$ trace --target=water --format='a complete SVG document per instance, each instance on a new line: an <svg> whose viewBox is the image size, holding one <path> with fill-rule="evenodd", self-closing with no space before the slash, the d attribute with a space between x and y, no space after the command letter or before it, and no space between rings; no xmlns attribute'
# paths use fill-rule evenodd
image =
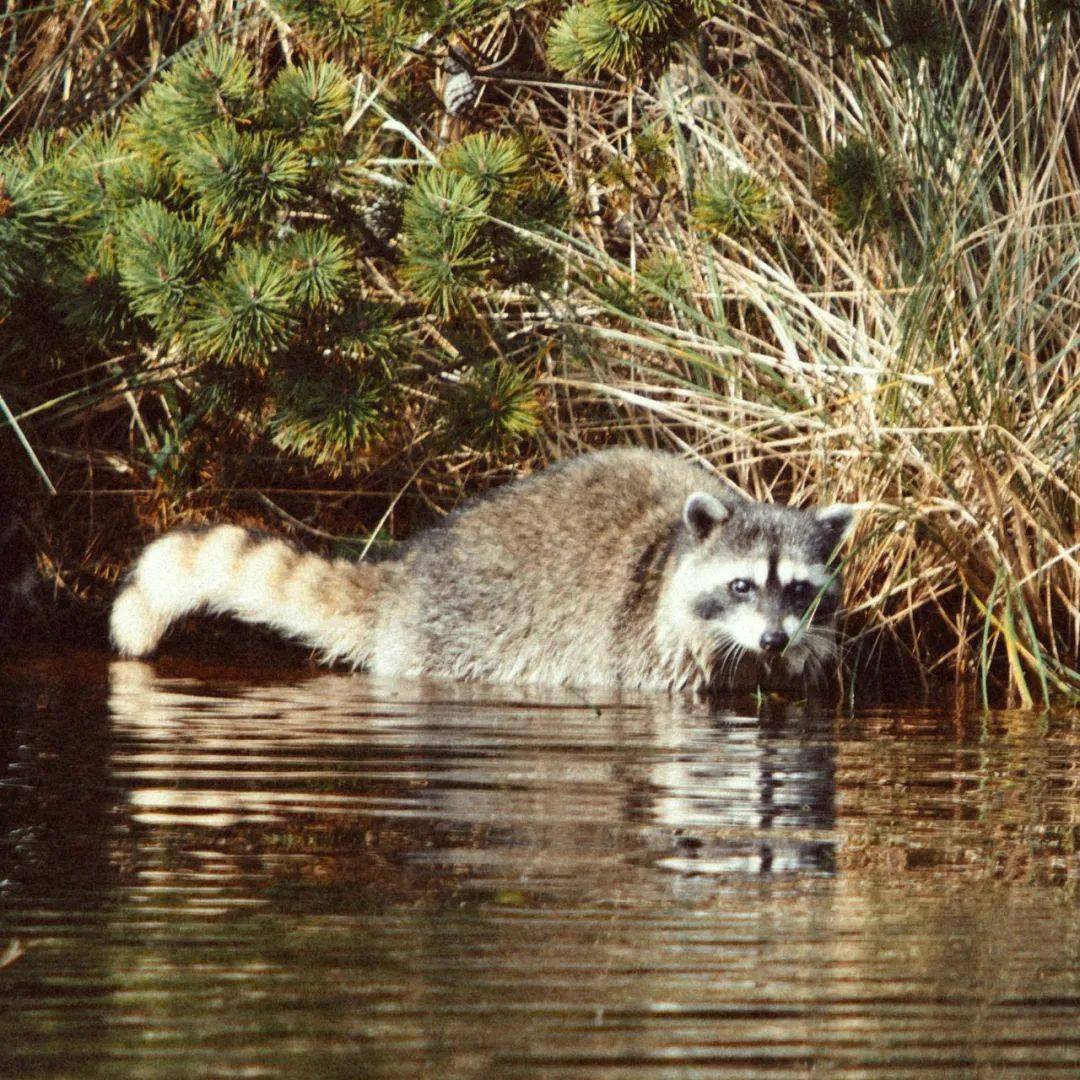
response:
<svg viewBox="0 0 1080 1080"><path fill-rule="evenodd" d="M842 718L789 704L715 712L662 698L531 694L440 684L390 683L283 668L217 669L174 660L151 666L86 655L10 665L0 673L0 1001L0 1075L18 1077L775 1077L1080 1077L1080 715L882 712Z"/></svg>

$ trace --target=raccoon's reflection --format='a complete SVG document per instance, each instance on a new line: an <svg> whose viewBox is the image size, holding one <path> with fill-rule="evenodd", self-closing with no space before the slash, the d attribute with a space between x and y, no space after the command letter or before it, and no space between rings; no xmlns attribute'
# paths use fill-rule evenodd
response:
<svg viewBox="0 0 1080 1080"><path fill-rule="evenodd" d="M665 866L687 873L776 873L794 871L830 872L834 866L835 760L829 721L803 709L775 710L758 718L724 717L697 755L681 755L649 770L650 789L644 805L643 824L668 827L651 829L662 850L673 836L672 850L662 858Z"/></svg>
<svg viewBox="0 0 1080 1080"><path fill-rule="evenodd" d="M333 829L337 873L364 874L362 847L375 841L381 858L488 882L601 892L615 879L661 867L685 875L829 872L833 862L834 772L829 720L791 706L753 717L725 714L664 697L606 695L586 702L580 694L508 691L454 683L381 681L327 674L289 684L232 685L158 676L149 665L131 661L110 666L110 698L117 774L129 785L130 811L144 824L232 826L250 850L271 850L250 829L290 834L293 850L320 850L318 831ZM344 869L353 842L355 861Z"/></svg>

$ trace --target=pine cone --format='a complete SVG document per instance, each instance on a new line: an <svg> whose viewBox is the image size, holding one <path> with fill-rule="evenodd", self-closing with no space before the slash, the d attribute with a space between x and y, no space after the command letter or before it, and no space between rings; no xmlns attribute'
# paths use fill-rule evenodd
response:
<svg viewBox="0 0 1080 1080"><path fill-rule="evenodd" d="M443 88L443 103L448 115L455 117L463 115L472 109L479 95L480 86L470 73L455 58L449 57L443 62L443 68L446 75Z"/></svg>
<svg viewBox="0 0 1080 1080"><path fill-rule="evenodd" d="M402 201L395 192L382 192L374 197L363 209L361 217L364 225L373 236L382 243L386 243L393 239L400 230L402 221Z"/></svg>

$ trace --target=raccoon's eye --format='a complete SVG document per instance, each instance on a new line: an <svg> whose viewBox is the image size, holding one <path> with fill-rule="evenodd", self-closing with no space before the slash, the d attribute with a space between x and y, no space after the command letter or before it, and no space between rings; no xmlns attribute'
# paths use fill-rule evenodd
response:
<svg viewBox="0 0 1080 1080"><path fill-rule="evenodd" d="M793 582L790 587L791 593L795 601L804 604L809 604L816 596L818 592L818 587L807 581L799 581Z"/></svg>
<svg viewBox="0 0 1080 1080"><path fill-rule="evenodd" d="M729 584L729 588L732 593L737 596L744 597L749 595L754 591L755 587L754 583L746 579L735 579Z"/></svg>

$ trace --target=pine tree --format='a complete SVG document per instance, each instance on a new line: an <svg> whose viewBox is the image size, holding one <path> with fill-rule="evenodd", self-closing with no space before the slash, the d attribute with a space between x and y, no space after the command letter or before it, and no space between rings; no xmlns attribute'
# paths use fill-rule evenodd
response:
<svg viewBox="0 0 1080 1080"><path fill-rule="evenodd" d="M14 304L23 288L34 276L36 267L59 236L58 221L64 210L63 194L51 186L42 184L42 169L34 160L35 155L32 150L23 156L9 151L0 156L0 314L6 318L12 314Z"/></svg>
<svg viewBox="0 0 1080 1080"><path fill-rule="evenodd" d="M888 225L894 216L893 192L898 182L895 168L885 155L865 139L851 139L836 147L827 159L825 185L832 202L838 223L846 230L863 229L873 231Z"/></svg>
<svg viewBox="0 0 1080 1080"><path fill-rule="evenodd" d="M492 306L527 312L559 289L567 274L559 238L572 223L573 205L546 150L517 132L485 130L456 134L432 157L415 157L415 142L399 132L437 120L440 107L423 80L444 55L461 56L467 35L515 12L535 11L549 29L550 53L538 62L593 73L653 69L720 4L715 0L584 0L559 12L534 0L429 0L408 6L379 0L272 0L272 16L295 36L293 61L268 68L242 48L212 35L172 55L133 105L102 122L7 152L0 161L0 304L8 307L0 332L18 339L12 353L32 361L24 343L34 339L60 368L119 354L172 359L187 373L170 394L168 430L199 431L197 420L254 448L263 444L337 474L404 435L405 401L425 401L427 424L452 442L486 454L532 435L540 418L531 365L517 353L510 362L500 323L485 322ZM653 186L668 182L670 135L651 127L635 135L635 169ZM374 108L350 70L358 59L375 70L411 73L384 85ZM112 26L129 33L131 11L121 3L108 10ZM32 331L33 311L52 312ZM439 324L440 346L422 329Z"/></svg>
<svg viewBox="0 0 1080 1080"><path fill-rule="evenodd" d="M756 235L766 235L775 224L778 216L778 207L774 196L765 185L748 173L729 169L717 172L705 178L695 193L694 202L694 218L699 228L708 234L740 240Z"/></svg>
<svg viewBox="0 0 1080 1080"><path fill-rule="evenodd" d="M186 373L169 406L172 427L200 416L254 448L263 442L323 469L341 473L401 434L403 401L424 401L431 429L484 453L529 437L539 420L531 367L508 361L500 325L484 323L492 304L527 311L560 287L566 271L557 241L572 221L572 203L545 151L519 133L490 130L456 134L432 158L415 157L415 143L398 132L438 119L440 105L423 81L447 54L463 58L467 35L518 12L533 11L550 30L551 52L538 62L592 73L652 68L720 4L715 0L585 0L559 12L535 0L426 0L408 6L379 0L272 0L264 17L289 30L296 52L290 62L268 67L241 47L212 35L169 56L136 102L101 123L33 142L0 157L0 301L9 316L0 333L18 339L11 355L31 356L24 343L34 338L60 367L125 353L177 361ZM637 165L654 184L668 164L666 136L658 130L638 134ZM409 72L383 85L374 108L354 76L357 59L372 70ZM133 4L116 3L105 16L120 34L134 30ZM441 328L438 346L422 328L433 319ZM32 311L52 312L31 332ZM584 54L563 55L581 37ZM449 382L436 375L445 366L457 371Z"/></svg>
<svg viewBox="0 0 1080 1080"><path fill-rule="evenodd" d="M671 0L579 0L567 9L549 31L548 52L552 64L559 69L575 74L598 75L606 72L627 75L646 69L659 70L670 60L677 45L689 39L705 19L719 13L727 4L727 0L692 0L682 3Z"/></svg>

